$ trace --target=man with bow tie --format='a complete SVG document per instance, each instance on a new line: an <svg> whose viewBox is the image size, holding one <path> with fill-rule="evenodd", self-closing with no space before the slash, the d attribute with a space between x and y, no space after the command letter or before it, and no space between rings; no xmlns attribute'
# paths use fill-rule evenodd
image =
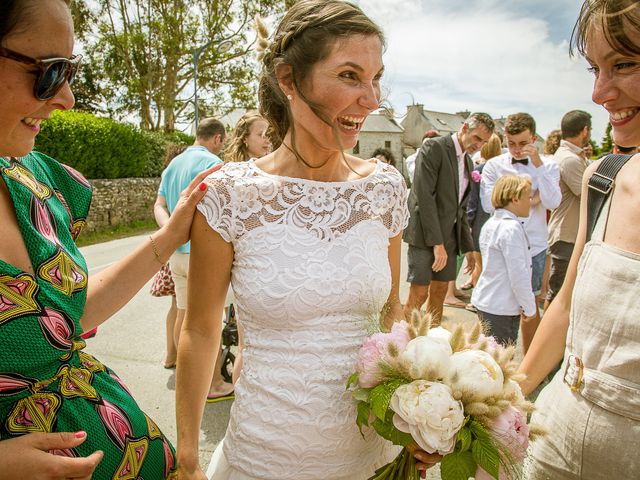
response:
<svg viewBox="0 0 640 480"><path fill-rule="evenodd" d="M530 244L532 260L532 290L537 297L540 293L547 252L547 210L552 210L559 206L562 196L560 185L560 172L557 164L551 160L546 160L541 157L535 144L536 136L536 122L528 113L517 113L508 116L505 122L505 135L507 142L508 152L490 160L485 165L481 179L480 196L483 209L491 214L494 210L491 201L494 185L499 178L506 175L528 175L532 182L532 199L529 217L521 219ZM525 352L528 348L539 323L539 314L534 321L523 321L521 326L523 345Z"/></svg>
<svg viewBox="0 0 640 480"><path fill-rule="evenodd" d="M420 309L428 298L427 311L432 315L432 325L438 325L441 320L448 283L456 279L456 258L459 253L467 253L467 269L473 269L474 260L471 254L473 247L466 211L470 190L470 173L473 167L470 155L481 149L491 136L494 129L494 120L487 113L472 113L465 121L458 132L443 137L431 138L424 142L417 154L413 182L408 201L410 220L402 238L408 243L408 281L410 285L409 295L404 308L405 317L409 320L414 309Z"/></svg>

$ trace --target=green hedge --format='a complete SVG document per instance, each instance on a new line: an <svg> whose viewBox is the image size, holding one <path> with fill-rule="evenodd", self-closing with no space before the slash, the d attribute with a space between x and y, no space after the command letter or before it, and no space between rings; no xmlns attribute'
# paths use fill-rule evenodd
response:
<svg viewBox="0 0 640 480"><path fill-rule="evenodd" d="M168 142L191 145L194 137L178 132L169 134L143 131L132 125L118 122L108 118L102 118L83 112L66 111L54 113L51 118L42 124L41 131L37 137L35 149L75 168L88 178L97 179L108 179L134 177L158 177L163 168L165 147Z"/></svg>

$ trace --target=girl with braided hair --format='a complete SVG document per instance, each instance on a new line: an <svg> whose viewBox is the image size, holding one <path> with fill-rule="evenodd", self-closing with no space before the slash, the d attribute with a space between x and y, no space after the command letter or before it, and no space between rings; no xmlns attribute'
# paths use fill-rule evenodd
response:
<svg viewBox="0 0 640 480"><path fill-rule="evenodd" d="M365 480L399 451L368 428L361 435L355 423L356 408L344 386L356 363L357 352L370 328L382 318L385 328L403 317L399 302L399 282L401 233L408 219L406 185L396 169L379 161L373 162L342 153L355 145L365 117L379 107L384 37L380 29L355 5L337 0L300 0L286 13L271 42L262 24L259 29L263 68L259 86L260 114L269 121L274 151L261 159L226 164L217 174L208 177L209 192L199 205L192 231L190 278L198 278L198 288L190 289L186 317L180 340L177 375L178 471L180 479L251 480L257 479L286 480ZM222 311L229 281L233 289L238 316L242 319L245 335L244 366L235 386L236 396L225 437L214 452L206 477L198 465L198 437L208 383L220 335ZM439 458L421 451L415 454L424 469Z"/></svg>

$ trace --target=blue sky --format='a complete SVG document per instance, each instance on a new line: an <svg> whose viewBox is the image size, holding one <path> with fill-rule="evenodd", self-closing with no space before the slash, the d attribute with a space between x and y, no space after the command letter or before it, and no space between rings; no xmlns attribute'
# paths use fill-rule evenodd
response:
<svg viewBox="0 0 640 480"><path fill-rule="evenodd" d="M399 114L404 113L407 104L422 103L426 109L449 112L465 110L485 111L496 117L520 111L531 112L538 124L538 133L544 137L551 130L558 127L563 114L569 110L582 109L592 114L594 139L600 143L607 121L606 111L591 102L592 75L586 71L587 65L581 57L570 58L568 53L570 36L581 2L577 0L538 0L534 2L521 0L357 0L364 11L381 25L387 36L387 50L384 57L386 69L384 80L388 101Z"/></svg>

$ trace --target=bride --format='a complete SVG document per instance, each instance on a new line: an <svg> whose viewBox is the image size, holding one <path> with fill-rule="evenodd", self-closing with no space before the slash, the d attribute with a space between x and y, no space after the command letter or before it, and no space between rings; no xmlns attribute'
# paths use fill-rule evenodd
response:
<svg viewBox="0 0 640 480"><path fill-rule="evenodd" d="M301 0L284 17L271 44L262 33L263 67L259 90L260 110L272 128L275 151L258 160L229 164L208 179L209 190L193 223L187 313L180 339L177 376L178 461L180 479L270 480L365 479L399 451L372 431L358 432L355 421L356 410L344 383L354 369L358 349L383 310L385 326L403 317L398 298L401 233L407 221L406 186L397 169L380 162L375 163L342 153L357 144L358 133L367 115L379 106L384 37L380 29L356 6L337 0ZM235 294L237 311L245 329L244 362L225 438L215 451L206 478L198 466L198 436L208 385L220 339L222 311L229 281ZM423 470L438 457L416 452Z"/></svg>

